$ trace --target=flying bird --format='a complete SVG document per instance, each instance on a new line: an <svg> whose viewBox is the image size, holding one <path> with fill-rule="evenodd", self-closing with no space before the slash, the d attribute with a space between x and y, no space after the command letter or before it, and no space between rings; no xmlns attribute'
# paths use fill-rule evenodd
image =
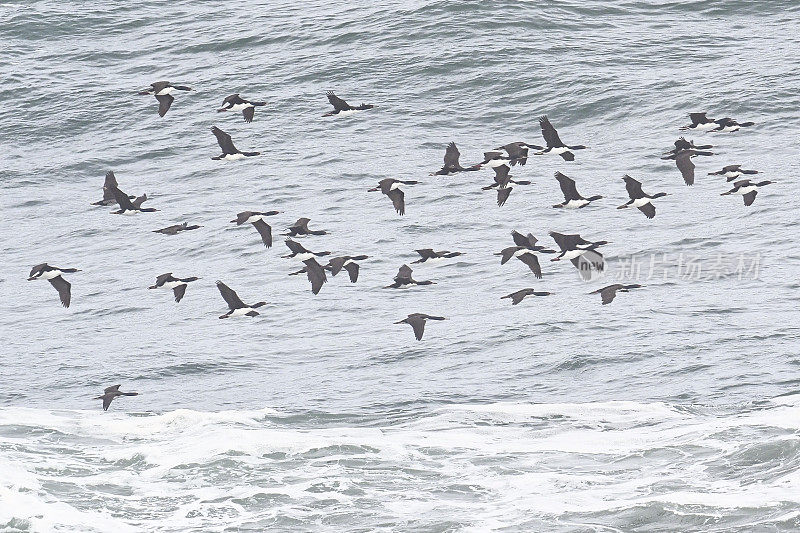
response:
<svg viewBox="0 0 800 533"><path fill-rule="evenodd" d="M227 97L223 100L222 107L216 110L219 112L223 112L230 111L235 112L242 111L245 122L251 123L254 117L255 106L265 106L267 102L252 102L241 98L239 94L235 93Z"/></svg>
<svg viewBox="0 0 800 533"><path fill-rule="evenodd" d="M390 285L383 288L407 288L413 285L431 285L435 283L431 281L417 281L412 278L412 270L409 266L404 264L400 267L397 275L394 277L394 282Z"/></svg>
<svg viewBox="0 0 800 533"><path fill-rule="evenodd" d="M547 296L552 294L551 292L541 291L537 291L532 288L526 288L514 292L510 294L501 297L501 299L512 299L512 305L516 305L520 303L525 297L530 296Z"/></svg>
<svg viewBox="0 0 800 533"><path fill-rule="evenodd" d="M367 104L362 104L356 107L350 105L345 101L335 95L333 91L327 91L326 94L330 104L334 107L333 111L324 114L323 117L333 116L339 114L343 115L362 110L372 109L375 105Z"/></svg>
<svg viewBox="0 0 800 533"><path fill-rule="evenodd" d="M504 205L513 189L513 187L508 186L511 183L522 185L528 185L532 182L523 180L519 181L512 180L509 175L510 167L506 164L502 164L504 165L492 167L495 172L494 183L490 185L483 187L482 190L490 190L496 187L497 189L497 204L499 207Z"/></svg>
<svg viewBox="0 0 800 533"><path fill-rule="evenodd" d="M355 283L358 278L360 267L355 261L365 260L369 257L365 255L359 255L357 256L343 256L330 259L327 265L323 266L322 268L331 272L334 277L343 269L347 271L350 279L351 283ZM303 268L288 275L296 275L308 272L307 266Z"/></svg>
<svg viewBox="0 0 800 533"><path fill-rule="evenodd" d="M695 150L697 155L710 156L714 153L706 151L714 147L711 145L695 145L693 140L688 141L683 137L681 137L674 142L674 148L662 154L668 157L662 157L663 160L675 159L678 152L685 150Z"/></svg>
<svg viewBox="0 0 800 533"><path fill-rule="evenodd" d="M139 92L140 95L154 95L159 104L158 113L160 117L164 117L175 98L170 94L176 91L191 91L191 87L180 85L173 85L167 81L157 81L159 82L152 83L149 88Z"/></svg>
<svg viewBox="0 0 800 533"><path fill-rule="evenodd" d="M560 187L565 199L562 203L554 205L553 208L563 208L574 209L586 207L592 202L604 198L601 196L593 196L586 198L579 194L577 190L575 181L567 176L559 172L555 172L555 177L559 183Z"/></svg>
<svg viewBox="0 0 800 533"><path fill-rule="evenodd" d="M728 165L724 167L719 171L713 172L709 172L708 175L724 175L729 183L742 175L752 175L760 173L755 170L746 170L741 168L741 165L737 164L733 165Z"/></svg>
<svg viewBox="0 0 800 533"><path fill-rule="evenodd" d="M313 257L308 259L303 260L303 262L306 266L305 268L308 280L311 282L312 292L314 295L318 294L323 284L327 282L327 278L324 270Z"/></svg>
<svg viewBox="0 0 800 533"><path fill-rule="evenodd" d="M324 235L328 233L324 230L311 230L307 227L311 219L303 217L298 219L295 223L288 227L289 233L283 235L293 236L304 235Z"/></svg>
<svg viewBox="0 0 800 533"><path fill-rule="evenodd" d="M746 127L753 126L755 122L749 122L739 123L735 120L728 117L714 121L717 126L715 129L709 130L714 133L721 132L721 133L732 132L738 131L741 127Z"/></svg>
<svg viewBox="0 0 800 533"><path fill-rule="evenodd" d="M308 250L299 243L290 239L286 239L284 242L291 252L290 254L282 257L285 258L294 258L296 257L302 261L316 257L320 257L330 255L331 252L327 251L319 252L312 252Z"/></svg>
<svg viewBox="0 0 800 533"><path fill-rule="evenodd" d="M441 321L446 319L444 317L434 316L421 313L413 313L408 315L408 317L395 323L396 324L401 324L403 323L411 325L415 335L416 340L420 341L423 336L425 325L427 320L434 320Z"/></svg>
<svg viewBox="0 0 800 533"><path fill-rule="evenodd" d="M602 305L606 305L613 301L617 292L629 292L629 290L643 287L639 284L631 284L627 285L619 284L613 284L591 292L589 294L601 294Z"/></svg>
<svg viewBox="0 0 800 533"><path fill-rule="evenodd" d="M129 196L116 187L111 190L119 206L119 210L110 212L113 214L135 214L138 212L155 212L159 210L153 208L143 208L141 207L144 202L148 200L147 195L145 194L136 198L132 202Z"/></svg>
<svg viewBox="0 0 800 533"><path fill-rule="evenodd" d="M667 193L662 192L651 195L644 193L642 189L642 183L627 175L622 178L625 181L626 187L630 200L616 209L623 209L631 206L636 207L649 219L654 218L656 213L652 200L657 198L666 196Z"/></svg>
<svg viewBox="0 0 800 533"><path fill-rule="evenodd" d="M278 215L279 211L256 212L254 211L245 211L237 214L237 219L229 221L232 223L236 223L237 226L248 223L252 224L259 233L264 244L269 249L272 245L272 237L271 228L266 222L264 217Z"/></svg>
<svg viewBox="0 0 800 533"><path fill-rule="evenodd" d="M525 235L512 229L511 235L516 246L523 247L533 251L544 253L556 253L554 250L548 249L546 247L535 244L539 241L530 233Z"/></svg>
<svg viewBox="0 0 800 533"><path fill-rule="evenodd" d="M400 184L413 185L419 183L418 181L410 180L403 181L390 178L386 178L378 181L378 186L367 190L370 192L378 191L390 198L397 213L402 216L405 212L404 192L398 188Z"/></svg>
<svg viewBox="0 0 800 533"><path fill-rule="evenodd" d="M189 225L186 221L181 224L173 225L153 231L153 232L160 233L168 235L175 235L180 232L194 230L203 227L199 225Z"/></svg>
<svg viewBox="0 0 800 533"><path fill-rule="evenodd" d="M735 181L731 190L720 194L723 195L742 195L745 207L752 205L758 192L758 188L775 182L769 180L756 183L748 179Z"/></svg>
<svg viewBox="0 0 800 533"><path fill-rule="evenodd" d="M541 267L537 257L529 248L521 246L512 246L504 249L494 255L501 256L501 266L514 257L526 264L537 279L542 279L542 274Z"/></svg>
<svg viewBox="0 0 800 533"><path fill-rule="evenodd" d="M90 205L101 206L110 206L116 204L117 202L112 189L118 188L118 184L115 175L113 171L108 171L106 174L104 184L102 188L103 192L103 199L93 203ZM130 194L129 199L133 199L136 197Z"/></svg>
<svg viewBox="0 0 800 533"><path fill-rule="evenodd" d="M481 165L475 165L468 167L461 166L459 162L460 157L460 153L454 142L450 142L447 147L444 158L444 164L441 169L431 174L432 175L448 175L464 171L475 171L480 169Z"/></svg>
<svg viewBox="0 0 800 533"><path fill-rule="evenodd" d="M559 155L566 161L574 161L575 155L570 151L584 149L587 147L582 145L568 146L562 142L556 130L552 125L546 115L539 117L539 121L543 137L548 147L534 155L550 154Z"/></svg>
<svg viewBox="0 0 800 533"><path fill-rule="evenodd" d="M120 385L114 385L104 389L104 394L98 397L93 398L96 400L99 399L103 399L103 410L107 411L112 401L116 398L122 396L136 396L139 394L136 392L123 392L119 390Z"/></svg>
<svg viewBox="0 0 800 533"><path fill-rule="evenodd" d="M513 142L494 149L497 150L504 150L508 155L510 161L510 165L513 166L517 164L524 166L527 161L529 150L544 150L544 147L536 145L531 145L524 142Z"/></svg>
<svg viewBox="0 0 800 533"><path fill-rule="evenodd" d="M46 263L35 265L31 270L27 281L32 281L42 279L47 280L58 292L62 306L66 308L70 307L71 295L71 284L62 277L62 274L79 272L79 269L71 268L60 268L51 266Z"/></svg>
<svg viewBox="0 0 800 533"><path fill-rule="evenodd" d="M260 155L260 152L240 152L234 145L230 135L217 127L215 125L210 129L215 136L219 145L222 150L222 154L211 158L213 160L223 160L228 161L239 160L248 157L256 156Z"/></svg>
<svg viewBox="0 0 800 533"><path fill-rule="evenodd" d="M682 130L709 131L717 127L716 123L713 119L706 117L706 112L700 113L688 113L692 124L679 128Z"/></svg>
<svg viewBox="0 0 800 533"><path fill-rule="evenodd" d="M231 289L221 281L217 280L216 284L222 297L229 307L229 311L218 318L223 319L231 317L247 316L254 317L260 314L254 309L266 305L266 302L261 302L251 305L244 304L235 291Z"/></svg>
<svg viewBox="0 0 800 533"><path fill-rule="evenodd" d="M412 262L412 264L423 263L429 260L433 261L436 260L455 257L465 255L461 252L452 252L444 250L442 251L435 251L429 247L425 249L420 249L414 250L420 255L420 259Z"/></svg>
<svg viewBox="0 0 800 533"><path fill-rule="evenodd" d="M551 231L550 234L561 250L560 254L550 261L559 261L563 259L570 260L584 280L591 279L591 273L592 269L598 272L602 272L605 267L603 255L597 250L601 245L609 244L608 241L599 241L593 242L585 240L578 234L562 234Z"/></svg>
<svg viewBox="0 0 800 533"><path fill-rule="evenodd" d="M173 291L175 302L180 302L184 296L188 283L198 280L198 277L177 278L172 275L172 273L166 273L158 276L157 275L156 282L153 286L147 287L150 289L165 289Z"/></svg>

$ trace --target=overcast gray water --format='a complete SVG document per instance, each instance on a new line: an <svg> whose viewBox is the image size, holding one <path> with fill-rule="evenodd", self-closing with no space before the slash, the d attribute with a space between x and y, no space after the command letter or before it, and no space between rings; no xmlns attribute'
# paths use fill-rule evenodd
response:
<svg viewBox="0 0 800 533"><path fill-rule="evenodd" d="M0 529L6 531L154 532L273 531L555 532L654 531L800 531L800 255L797 250L800 12L797 2L704 1L404 2L83 2L50 1L1 3L0 236ZM534 184L516 187L503 208L481 186L491 182L492 170L436 177L448 141L459 144L462 165L481 161L483 151L513 141L542 142L537 116L547 114L567 144L587 144L573 162L538 156L511 173ZM607 279L583 283L570 263L541 260L545 278L537 280L519 260L501 266L494 252L511 245L510 230L531 232L550 247L549 230L606 241ZM366 256L356 285L340 274L314 295L281 241L283 229L302 215L330 234L301 240L310 249ZM699 144L713 144L716 156L696 159L697 184L686 188L673 162L658 159L677 138L690 110L757 123L734 134L689 134ZM158 212L122 217L96 206L106 170L114 170L122 191L147 195ZM422 247L462 251L466 255L435 264L415 265L414 278L437 284L401 292L382 289ZM746 208L721 177L706 174L734 162L760 171L759 179L774 181ZM72 305L64 310L49 283L25 281L31 266L43 262L82 270L72 275ZM626 173L643 182L645 192L667 192L651 221L636 209L614 210L628 199L621 177ZM227 309L213 283L224 280L247 302L268 301L257 318L217 320ZM577 180L580 192L605 198L577 212L551 209L563 199L552 173L558 170ZM135 92L160 79L191 86L160 119L155 99ZM265 249L253 227L228 223L241 210L271 210L275 247ZM406 216L397 216L386 196L366 191L386 176L422 183L406 187ZM210 130L213 124L230 133L239 149L262 151L262 156L229 163L210 160L220 151ZM177 305L168 292L146 290L163 272L200 277ZM226 95L267 101L249 125L236 113L215 113ZM603 306L591 290L632 277L645 286ZM325 91L376 109L330 120ZM421 343L400 320L413 311L448 317L429 323ZM116 382L141 395L117 399L106 413L93 397ZM526 286L555 293L514 306L499 297ZM151 231L184 220L204 227L169 238Z"/></svg>

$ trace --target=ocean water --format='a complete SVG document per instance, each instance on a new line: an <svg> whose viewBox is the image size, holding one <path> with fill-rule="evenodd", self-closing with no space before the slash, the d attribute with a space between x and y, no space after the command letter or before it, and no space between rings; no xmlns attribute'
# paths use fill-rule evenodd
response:
<svg viewBox="0 0 800 533"><path fill-rule="evenodd" d="M160 532L267 531L551 532L800 531L800 255L796 248L800 88L798 2L696 1L374 2L60 2L44 1L0 3L2 95L0 177L0 531ZM463 164L479 162L484 151L512 141L542 143L537 117L546 113L567 144L587 144L572 163L544 155L511 172L532 185L515 187L505 207L496 207L490 170L437 177L446 144L457 142ZM510 230L531 232L551 247L550 230L606 241L606 278L584 283L569 263L541 259L545 277L538 281L519 260L500 266L496 251L511 245ZM300 216L330 234L301 239L311 249L366 256L356 285L337 275L315 297L281 241L280 232ZM699 144L714 144L714 157L695 158L697 183L687 188L673 162L661 160L693 110L757 123L734 134L689 134ZM122 217L92 206L109 169L127 194L147 193L158 212ZM760 171L759 179L774 181L746 208L721 177L706 174L735 162ZM457 259L415 266L414 277L437 284L404 291L382 289L424 247L466 252ZM31 266L43 262L82 270L72 275L72 306L64 310L48 283L25 281ZM627 200L622 175L642 180L645 192L667 192L651 221L636 210L613 209ZM268 301L254 319L217 320L227 310L214 285L220 278L247 302ZM554 171L576 178L580 192L605 198L578 212L551 209L562 200ZM240 210L271 210L275 245L266 250L254 229L229 223ZM160 119L155 99L135 93L159 79L191 86ZM366 190L385 177L421 182L406 187L406 216L397 216L387 197ZM230 133L238 148L263 152L259 157L228 163L210 160L220 152L210 128L215 125ZM146 290L163 272L199 277L178 305L167 292ZM267 103L247 125L238 113L215 113L223 98L233 92ZM618 279L646 285L604 306L589 292ZM325 90L375 109L329 120ZM413 311L445 316L449 320L429 323L421 343L400 320ZM93 397L115 382L140 396L115 400L107 413ZM514 306L499 297L526 286L555 293ZM184 220L204 227L171 238L151 231Z"/></svg>

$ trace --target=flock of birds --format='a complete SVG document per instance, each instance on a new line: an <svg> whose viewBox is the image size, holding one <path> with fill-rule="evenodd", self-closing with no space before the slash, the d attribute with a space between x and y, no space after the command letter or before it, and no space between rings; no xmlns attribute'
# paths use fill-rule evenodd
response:
<svg viewBox="0 0 800 533"><path fill-rule="evenodd" d="M576 160L573 152L588 148L582 145L568 145L562 142L557 131L545 115L539 121L545 147L518 141L485 152L481 162L465 167L460 164L460 153L454 141L447 146L442 167L431 175L444 176L490 168L494 170L494 182L482 188L496 191L498 207L507 203L514 186L530 185L531 181L511 179L512 167L523 168L531 156L556 155L567 161ZM511 233L514 245L499 251L501 265L515 258L525 264L537 279L543 278L538 254L555 254L551 261L570 260L585 280L604 269L603 255L599 250L607 241L589 241L576 234L549 233L560 251L541 246L532 234L523 235L515 230ZM310 218L301 218L287 228L285 244L291 253L282 257L300 260L304 266L290 275L306 274L313 294L317 295L327 280L326 271L335 276L345 269L351 282L356 284L359 274L359 262L369 258L365 254L330 257L324 266L319 260L332 254L328 251L311 251L293 238L324 235L328 231L309 228ZM122 192L112 170L105 177L102 199L91 204L97 206L117 206L113 214L126 215L158 211L143 205L148 199L146 194L135 196ZM697 145L681 136L661 159L674 160L687 186L693 185L695 177L693 157L713 155L712 145ZM769 181L756 182L744 177L759 173L755 170L746 170L736 163L707 174L725 177L728 182L733 181L733 188L721 195L742 195L746 206L753 203L760 187L773 183ZM47 280L55 288L64 307L70 307L71 285L63 276L80 271L75 268L59 268L44 263L32 267L28 280ZM625 174L623 179L630 200L617 209L636 207L650 220L656 216L655 200L668 194L663 192L648 194L643 191L641 182ZM729 133L754 124L750 122L740 123L731 118L711 119L704 113L690 113L691 124L680 129L688 131ZM557 171L555 176L565 200L553 208L582 209L604 198L599 195L585 197L578 192L575 180ZM259 315L257 308L267 304L263 301L251 304L244 303L234 290L220 280L215 283L229 310L220 319ZM230 221L238 226L249 224L256 229L265 247L269 248L273 245L272 229L266 220L279 211L243 211ZM170 109L176 91L191 91L191 87L159 81L138 94L156 96L159 117L164 117ZM398 215L405 215L405 195L400 185L416 185L419 181L385 178L368 191L379 191L390 199ZM237 93L224 99L218 112L241 112L246 123L254 121L255 108L265 106L266 102L246 100ZM227 133L215 126L211 129L223 153L210 159L232 161L258 156L260 152L243 152L237 149ZM185 295L188 284L200 279L196 277L177 277L164 272L149 289L172 290L175 302L180 302ZM411 266L403 264L387 290L436 284L431 280L416 281ZM322 116L345 115L374 108L368 104L352 106L329 90L327 97L334 109ZM422 339L427 320L442 321L445 317L413 313L395 324L410 324L417 341ZM590 292L600 295L603 306L611 303L618 292L627 292L643 285L615 283ZM418 249L420 258L411 264L457 257L463 252L444 250ZM518 305L527 297L550 296L551 292L524 288L500 298L510 299L512 305ZM107 410L115 397L138 395L134 392L120 392L120 384L105 388L104 394L96 398L103 400L103 409ZM185 222L153 231L167 236L202 228Z"/></svg>

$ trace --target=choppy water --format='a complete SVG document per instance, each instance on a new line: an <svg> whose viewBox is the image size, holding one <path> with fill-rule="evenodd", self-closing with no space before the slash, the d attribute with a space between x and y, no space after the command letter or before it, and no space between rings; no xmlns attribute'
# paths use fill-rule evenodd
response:
<svg viewBox="0 0 800 533"><path fill-rule="evenodd" d="M788 531L800 529L800 437L797 210L800 85L796 65L800 36L797 2L570 2L521 2L273 3L237 2L15 2L0 4L2 96L0 335L0 528L15 531ZM604 307L589 292L609 280L583 284L569 264L543 262L545 278L537 281L517 260L501 267L493 253L511 244L508 232L515 228L545 240L549 230L608 240L609 279L639 263L644 287ZM541 143L536 117L547 112L567 144L587 144L572 164L548 156L513 171L534 185L516 188L502 209L479 187L491 181L491 171L435 178L447 141L457 141L464 164L479 161L484 150L515 140ZM302 215L331 234L303 240L310 248L369 255L357 284L333 277L315 298L280 244L266 251L252 228L237 228L227 222L244 209L277 209L275 233ZM658 159L678 135L688 111L757 122L736 134L690 136L715 145L716 157L697 160L697 184L687 189L672 162ZM127 193L147 193L158 213L122 218L91 206L109 168ZM438 283L412 292L382 290L419 247L466 251L458 260L415 268L415 277ZM708 171L741 162L773 181L747 209ZM24 281L31 266L44 262L83 269L72 276L72 306L65 311L48 283ZM665 191L654 220L613 208L627 199L621 177L625 172L644 182L645 192ZM606 196L596 207L565 213L549 207L563 200L552 175L557 169L576 179L581 193ZM256 320L227 320L213 280L222 278L246 301L269 301ZM134 92L161 78L196 89L178 95L166 118L158 119L155 100ZM398 217L385 197L366 191L384 176L423 181L406 189L407 216ZM208 129L215 124L230 133L240 150L262 150L262 157L226 165L209 159L220 151ZM232 92L269 101L251 124L213 110ZM146 286L166 271L200 277L180 304ZM329 88L353 103L377 103L375 110L336 120L322 120ZM450 320L429 324L423 343L415 342L408 326L392 324L411 312L442 314ZM141 393L102 412L93 397L113 382ZM499 296L527 286L556 293L512 307ZM150 232L185 219L204 228L171 238Z"/></svg>

